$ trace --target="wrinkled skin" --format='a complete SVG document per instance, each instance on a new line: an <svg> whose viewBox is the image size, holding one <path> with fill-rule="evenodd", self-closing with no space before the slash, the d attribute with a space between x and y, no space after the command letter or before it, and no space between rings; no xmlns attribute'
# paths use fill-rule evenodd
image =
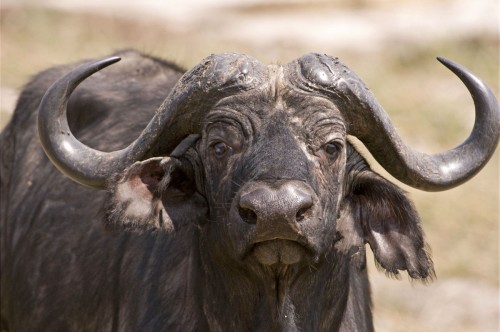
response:
<svg viewBox="0 0 500 332"><path fill-rule="evenodd" d="M290 96L273 90L282 88L274 85L261 96L252 96L252 100L241 100L230 98L217 106L215 112L208 115L202 141L198 147L205 162L206 191L214 194L207 197L210 209L210 220L216 220L217 224L206 230L207 243L213 244L206 251L208 260L217 263L230 261L217 269L241 269L240 273L259 278L257 291L266 293L268 298L260 299L257 306L266 313L273 313L271 317L261 318L260 324L277 328L297 330L296 317L308 317L308 322L300 322L303 327L315 321L310 315L312 307L296 296L303 296L304 289L294 289L305 285L310 278L310 267L324 264L324 254L331 252L335 237L335 217L339 198L343 194L342 180L345 175L346 150L345 129L340 115L333 105L324 100L304 97L292 92ZM295 220L290 224L276 211L267 212L267 206L260 208L257 204L294 204L295 196L280 195L282 190L303 190L304 195L312 195L312 205L299 222ZM252 193L252 185L258 188L263 184L269 187L267 196L257 203L255 209L264 211L254 216L255 222L241 220L249 213L247 209L240 213L240 203L246 191ZM329 155L322 147L333 140L337 145ZM225 144L225 151L219 153L217 144ZM237 288L250 288L242 284L231 290L237 294ZM295 185L289 188L283 188L291 182ZM216 241L222 237L231 241ZM316 307L314 311L321 312L321 307ZM250 277L247 283L253 284ZM294 213L291 219L297 219Z"/></svg>
<svg viewBox="0 0 500 332"><path fill-rule="evenodd" d="M332 102L285 85L277 69L273 68L277 73L275 83L256 94L226 98L207 115L201 142L196 146L204 165L205 192L210 210L210 220L214 220L202 235L202 260L218 265L214 272L207 268L211 280L219 275L239 275L235 282L229 282L226 296L241 296L240 300L243 304L246 298L254 298L256 302L246 324L240 323L243 330L248 324L257 331L265 326L280 330L370 330L369 297L364 259L364 240L371 241L375 247L377 242L364 232L380 232L382 246L393 253L387 254L379 251L379 257L392 273L413 263L412 272L415 277L426 277L433 273L431 264L423 249L422 236L410 203L406 203L406 210L395 224L382 226L395 229L396 237L390 239L386 230L372 229L370 223L362 224L362 220L346 220L354 213L368 213L369 202L360 206L352 201L355 172L361 170L371 173L364 162L346 140L346 130L342 115ZM225 313L222 300L209 325L215 330L233 310ZM283 216L282 210L270 206L278 205L291 206L295 204L306 206L290 216ZM375 176L387 190L396 192L406 202L399 190ZM379 211L383 216L377 223L385 223L392 212ZM384 204L399 204L390 198L380 197ZM286 190L299 190L301 195L287 195ZM294 202L303 196L309 196L307 202ZM337 225L342 206L344 210L340 221L344 225ZM346 290L350 283L363 285ZM401 254L406 251L409 255L405 261ZM212 294L208 297L220 297L223 293ZM346 318L352 315L358 319L352 321ZM319 292L326 292L330 296L321 296ZM349 264L352 255L358 257ZM251 197L255 193L265 196ZM408 225L412 233L406 234ZM365 193L355 193L361 198ZM248 205L256 212L249 212ZM263 292L266 296L257 300Z"/></svg>
<svg viewBox="0 0 500 332"><path fill-rule="evenodd" d="M369 244L380 266L390 273L407 270L412 278L425 279L433 276L432 262L428 256L416 211L402 191L373 172L348 141L342 112L333 102L288 84L280 66L268 66L268 84L220 100L206 114L200 139L180 157L157 156L134 164L115 176L106 195L77 185L62 177L44 156L37 142L33 125L37 102L50 80L59 73L54 70L38 76L21 97L14 119L2 135L2 145L10 147L2 158L2 328L18 331L43 329L55 331L107 330L170 331L372 331L370 294L365 263L365 243ZM90 144L116 147L133 139L149 120L151 113L137 111L126 104L125 91L103 110L74 130ZM101 90L89 88L88 96L77 94L69 112L73 118L86 115L85 103L102 99ZM164 96L171 85L170 80L148 81L150 91L160 91ZM175 67L164 65L165 77L179 77L180 73ZM29 147L29 155L17 148L21 143ZM117 81L110 73L108 82Z"/></svg>

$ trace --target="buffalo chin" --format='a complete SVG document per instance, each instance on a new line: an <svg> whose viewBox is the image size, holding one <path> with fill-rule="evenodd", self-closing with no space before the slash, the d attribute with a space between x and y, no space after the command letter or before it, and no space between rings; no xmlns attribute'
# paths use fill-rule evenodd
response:
<svg viewBox="0 0 500 332"><path fill-rule="evenodd" d="M278 239L256 243L253 248L252 253L260 264L269 266L278 264L287 265L291 265L296 264L308 258L308 253L306 248L297 242L289 240Z"/></svg>

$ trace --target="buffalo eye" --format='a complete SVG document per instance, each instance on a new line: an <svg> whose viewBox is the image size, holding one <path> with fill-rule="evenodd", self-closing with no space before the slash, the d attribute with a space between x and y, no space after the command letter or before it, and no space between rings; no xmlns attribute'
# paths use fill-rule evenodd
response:
<svg viewBox="0 0 500 332"><path fill-rule="evenodd" d="M222 157L226 155L230 149L227 144L226 144L222 142L217 142L213 144L212 147L214 154L218 157Z"/></svg>
<svg viewBox="0 0 500 332"><path fill-rule="evenodd" d="M334 141L330 141L323 146L323 150L328 157L332 159L335 159L338 155L340 152L342 148L342 145L338 142Z"/></svg>

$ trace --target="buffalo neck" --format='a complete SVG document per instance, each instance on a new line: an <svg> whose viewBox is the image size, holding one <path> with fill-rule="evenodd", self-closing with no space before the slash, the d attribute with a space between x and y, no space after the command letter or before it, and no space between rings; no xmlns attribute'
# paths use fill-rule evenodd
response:
<svg viewBox="0 0 500 332"><path fill-rule="evenodd" d="M370 299L368 282L366 272L350 266L349 260L332 249L314 264L304 264L263 266L252 260L239 261L221 260L202 244L201 253L203 282L201 291L204 313L211 331L239 330L244 331L333 331L356 329L371 331ZM208 240L201 243L207 244Z"/></svg>

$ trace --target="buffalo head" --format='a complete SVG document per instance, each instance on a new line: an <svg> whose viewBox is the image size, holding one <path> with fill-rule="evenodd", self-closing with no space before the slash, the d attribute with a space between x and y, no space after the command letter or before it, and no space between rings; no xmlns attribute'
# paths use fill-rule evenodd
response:
<svg viewBox="0 0 500 332"><path fill-rule="evenodd" d="M383 167L399 180L416 188L432 191L449 189L466 181L479 171L491 156L498 142L500 122L497 102L490 89L465 68L444 59L439 60L462 80L474 98L477 120L469 138L460 146L442 153L430 155L414 151L403 142L383 110L361 80L337 59L317 54L308 54L284 66L267 66L248 56L236 54L211 55L182 77L138 139L124 150L107 153L91 149L74 138L69 129L65 115L67 100L76 86L89 75L118 60L111 58L79 67L54 84L45 96L40 106L39 131L46 154L62 172L79 183L100 188L111 187L108 223L134 229L164 228L168 231L194 221L202 230L201 242L212 260L252 269L314 266L325 261L332 252L338 253L360 267L364 265L364 244L369 243L379 264L392 274L406 269L413 278L427 278L433 274L432 263L427 254L417 214L404 193L393 184L374 173L350 142L350 135L360 139Z"/></svg>

